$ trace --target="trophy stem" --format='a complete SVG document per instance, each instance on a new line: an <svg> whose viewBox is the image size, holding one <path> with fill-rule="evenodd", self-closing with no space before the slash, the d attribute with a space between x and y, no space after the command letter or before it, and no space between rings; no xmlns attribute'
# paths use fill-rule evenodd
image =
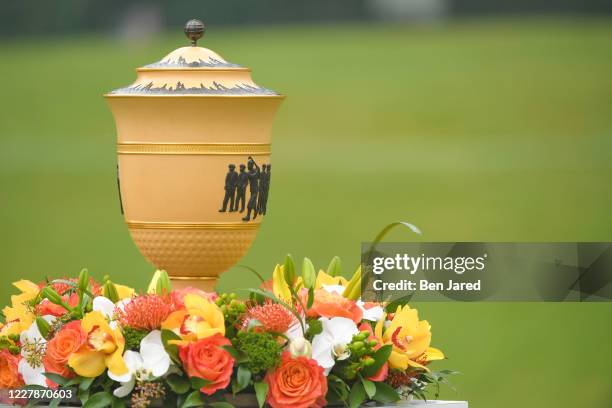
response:
<svg viewBox="0 0 612 408"><path fill-rule="evenodd" d="M214 292L216 285L218 281L218 277L190 277L174 276L170 276L171 281L173 289L178 290L188 287L196 288L202 290L206 292Z"/></svg>

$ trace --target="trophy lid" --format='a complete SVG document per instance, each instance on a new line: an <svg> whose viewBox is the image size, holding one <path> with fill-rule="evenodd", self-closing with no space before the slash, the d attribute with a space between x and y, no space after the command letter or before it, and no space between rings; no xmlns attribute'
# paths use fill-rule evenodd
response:
<svg viewBox="0 0 612 408"><path fill-rule="evenodd" d="M186 36L191 42L191 46L187 46L176 49L157 62L136 69L137 73L137 78L135 82L128 86L111 91L106 97L123 96L176 96L180 95L197 96L250 96L283 97L274 91L257 85L251 77L251 70L241 66L227 61L217 53L207 48L197 46L197 41L203 37L205 30L204 24L198 20L191 20L186 23L184 30Z"/></svg>

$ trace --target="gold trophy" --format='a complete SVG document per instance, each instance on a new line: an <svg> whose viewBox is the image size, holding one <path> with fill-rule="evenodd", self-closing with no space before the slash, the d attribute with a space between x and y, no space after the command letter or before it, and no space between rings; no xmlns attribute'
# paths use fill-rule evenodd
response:
<svg viewBox="0 0 612 408"><path fill-rule="evenodd" d="M191 46L179 48L157 62L137 69L137 77L135 83L105 94L116 121L119 193L124 218L135 243L146 259L158 268L168 272L175 288L190 286L212 291L220 274L235 264L250 247L266 214L271 175L271 128L274 115L285 97L252 81L250 69L228 62L215 52L197 45L205 30L203 23L193 19L185 25L185 33L191 42Z"/></svg>

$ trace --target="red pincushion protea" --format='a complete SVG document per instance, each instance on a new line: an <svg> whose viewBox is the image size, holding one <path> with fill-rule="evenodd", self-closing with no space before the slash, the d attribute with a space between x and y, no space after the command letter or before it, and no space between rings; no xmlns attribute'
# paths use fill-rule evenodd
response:
<svg viewBox="0 0 612 408"><path fill-rule="evenodd" d="M124 326L128 326L135 329L144 330L152 330L159 329L162 323L174 309L170 296L162 296L155 294L148 294L134 297L124 306L123 311L119 311L119 319Z"/></svg>
<svg viewBox="0 0 612 408"><path fill-rule="evenodd" d="M285 333L296 320L294 316L284 307L282 305L269 302L267 302L262 305L256 305L249 308L243 321L243 328L246 328L251 320L257 320L262 326L265 331L277 333Z"/></svg>

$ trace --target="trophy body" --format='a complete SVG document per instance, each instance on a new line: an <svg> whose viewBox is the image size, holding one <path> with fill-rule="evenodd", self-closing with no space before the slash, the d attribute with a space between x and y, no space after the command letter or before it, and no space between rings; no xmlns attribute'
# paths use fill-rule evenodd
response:
<svg viewBox="0 0 612 408"><path fill-rule="evenodd" d="M266 213L271 177L270 155L272 121L283 97L252 82L249 69L229 63L211 50L199 47L192 41L192 46L177 49L159 62L137 69L138 77L134 84L114 91L106 95L116 122L117 134L118 176L122 208L131 236L145 258L158 268L167 270L175 287L192 286L211 291L219 275L235 264L249 248Z"/></svg>

